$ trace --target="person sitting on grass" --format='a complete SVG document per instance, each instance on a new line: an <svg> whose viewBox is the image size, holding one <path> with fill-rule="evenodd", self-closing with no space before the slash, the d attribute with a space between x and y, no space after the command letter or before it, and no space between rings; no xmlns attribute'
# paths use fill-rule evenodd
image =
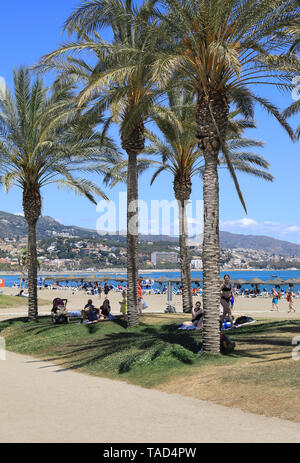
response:
<svg viewBox="0 0 300 463"><path fill-rule="evenodd" d="M192 321L186 322L184 322L181 326L180 324L180 328L185 329L194 329L199 330L203 329L203 319L204 313L201 307L201 302L197 301L194 308L192 310Z"/></svg>
<svg viewBox="0 0 300 463"><path fill-rule="evenodd" d="M82 316L81 321L82 322L87 319L90 322L96 323L99 319L99 309L96 308L93 304L91 299L89 299L82 312Z"/></svg>
<svg viewBox="0 0 300 463"><path fill-rule="evenodd" d="M101 316L105 319L109 319L109 315L111 311L110 303L108 299L105 299L102 306L100 308L100 316L103 315Z"/></svg>

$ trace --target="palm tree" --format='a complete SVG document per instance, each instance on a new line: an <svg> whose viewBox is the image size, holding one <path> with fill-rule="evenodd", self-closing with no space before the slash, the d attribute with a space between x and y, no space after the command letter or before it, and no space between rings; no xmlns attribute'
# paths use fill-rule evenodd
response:
<svg viewBox="0 0 300 463"><path fill-rule="evenodd" d="M288 107L283 113L283 117L288 118L298 114L299 112L300 114L300 96L298 100L297 100ZM295 130L295 137L296 139L300 139L300 125L299 123Z"/></svg>
<svg viewBox="0 0 300 463"><path fill-rule="evenodd" d="M180 228L179 232L180 256L183 308L183 312L190 312L192 307L191 277L189 251L187 243L186 204L190 198L192 185L192 179L196 174L202 176L204 172L203 154L199 148L195 135L196 134L195 119L196 106L191 93L183 90L168 91L168 108L156 108L153 118L164 137L163 141L155 134L151 132L146 132L147 137L151 143L145 149L146 154L161 156L161 164L153 175L151 185L161 172L168 171L173 175L173 181L174 195L178 202ZM244 150L250 147L261 147L264 143L254 140L243 138L243 131L247 128L254 128L255 124L251 121L235 119L236 113L231 113L227 136L228 152L234 169L272 181L272 175L259 168L268 169L269 165L265 159L258 155ZM220 152L219 165L227 167L224 157Z"/></svg>
<svg viewBox="0 0 300 463"><path fill-rule="evenodd" d="M28 250L26 246L25 248L21 249L21 250L18 256L18 263L21 269L20 288L22 284L23 283L21 282L25 280L25 273L27 272L28 268ZM39 271L40 267L40 261L41 260L37 259L37 268Z"/></svg>
<svg viewBox="0 0 300 463"><path fill-rule="evenodd" d="M153 88L153 67L159 46L156 21L152 21L153 10L156 0L148 0L138 7L130 0L92 0L83 4L66 20L65 27L69 33L77 33L77 41L69 43L42 59L42 65L46 68L53 66L59 69L71 64L81 71L86 66L82 60L70 60L70 55L63 64L61 58L74 52L88 51L95 56L97 63L79 95L79 107L88 103L91 107L91 114L96 114L103 106L111 111L106 130L112 121L119 124L121 144L128 156L127 171L127 279L128 326L138 325L138 294L137 290L138 264L138 155L143 152L145 144L145 123L153 106L156 94ZM113 34L113 43L106 43L97 33L104 27L109 27Z"/></svg>
<svg viewBox="0 0 300 463"><path fill-rule="evenodd" d="M86 178L79 177L75 174L80 170L88 172L95 161L101 159L105 161L105 149L100 150L100 137L87 128L84 137L77 134L77 126L81 124L75 109L70 88L60 87L53 93L49 95L41 80L36 78L31 84L30 73L25 67L14 71L14 95L7 89L0 97L0 159L1 183L7 192L13 185L21 188L23 196L23 205L24 215L28 225L28 238L27 253L29 302L28 315L28 320L37 320L38 313L37 296L37 269L36 224L41 214L42 204L41 188L53 182L60 187L64 187L84 196L95 203L94 194L99 195L106 198L105 193L91 181ZM73 118L69 117L73 108Z"/></svg>
<svg viewBox="0 0 300 463"><path fill-rule="evenodd" d="M168 85L172 75L180 88L184 83L196 97L196 134L199 146L204 155L205 165L203 180L204 220L203 261L204 295L204 329L203 333L204 351L212 353L219 353L219 324L218 320L219 306L219 201L218 156L221 148L245 210L246 208L231 161L226 144L230 104L234 104L245 117L254 117L254 104L258 103L279 121L293 138L293 133L274 104L256 94L252 85L269 84L285 89L289 88L292 72L288 66L289 58L282 55L282 50L287 49L293 40L293 32L288 36L282 33L291 23L295 24L299 19L298 1L262 0L258 2L253 0L163 0L164 10L160 17L165 26L164 40L169 42L169 47L156 63L156 72L160 74L162 85Z"/></svg>

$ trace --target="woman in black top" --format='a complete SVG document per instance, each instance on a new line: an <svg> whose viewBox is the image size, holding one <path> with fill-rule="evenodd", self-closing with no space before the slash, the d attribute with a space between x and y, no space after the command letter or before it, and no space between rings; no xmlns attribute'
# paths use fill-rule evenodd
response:
<svg viewBox="0 0 300 463"><path fill-rule="evenodd" d="M109 317L109 314L111 310L110 303L108 299L105 299L102 306L100 307L100 311L101 315L107 318Z"/></svg>
<svg viewBox="0 0 300 463"><path fill-rule="evenodd" d="M230 322L233 323L230 300L232 296L232 288L230 280L230 276L228 274L224 275L224 281L220 288L221 297L220 301L223 308L223 313L220 318L220 321L223 323L226 316L228 316Z"/></svg>

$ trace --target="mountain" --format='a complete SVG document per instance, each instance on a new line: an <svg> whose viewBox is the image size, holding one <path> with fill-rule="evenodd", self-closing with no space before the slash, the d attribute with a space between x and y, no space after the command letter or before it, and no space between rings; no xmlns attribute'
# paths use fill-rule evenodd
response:
<svg viewBox="0 0 300 463"><path fill-rule="evenodd" d="M69 226L63 225L49 216L42 216L37 223L37 239L49 238L58 234L64 234L72 236L95 238L100 235L95 231L74 226ZM8 238L25 237L27 233L27 223L24 217L20 215L16 215L5 212L0 212L0 239Z"/></svg>
<svg viewBox="0 0 300 463"><path fill-rule="evenodd" d="M264 251L273 254L279 255L300 256L300 245L286 241L279 240L268 236L253 235L235 234L227 232L221 231L220 234L220 239L221 247L224 248L234 249L237 248L250 249L254 249L260 251Z"/></svg>
<svg viewBox="0 0 300 463"><path fill-rule="evenodd" d="M233 249L239 248L246 249L251 249L259 251L264 251L273 254L279 255L300 256L300 245L265 236L236 234L220 231L220 243L222 248ZM75 226L63 225L49 216L42 216L39 220L37 226L37 238L42 239L56 236L57 235L85 238L99 238L99 235L104 236L108 236L112 241L117 240L124 236L124 232L114 233L108 233L102 230L98 233L94 230L87 229ZM11 214L6 212L0 212L0 239L8 238L25 237L27 233L27 224L23 216ZM178 237L172 237L165 235L140 235L140 241L153 241L151 242L164 241L178 243ZM202 234L189 239L191 245L197 246L202 244Z"/></svg>
<svg viewBox="0 0 300 463"><path fill-rule="evenodd" d="M224 249L235 249L239 248L244 249L250 249L267 252L271 254L295 256L300 256L300 245L286 241L279 240L271 237L258 235L252 235L236 234L224 231L220 231L220 246ZM203 235L199 234L189 239L190 246L202 246Z"/></svg>

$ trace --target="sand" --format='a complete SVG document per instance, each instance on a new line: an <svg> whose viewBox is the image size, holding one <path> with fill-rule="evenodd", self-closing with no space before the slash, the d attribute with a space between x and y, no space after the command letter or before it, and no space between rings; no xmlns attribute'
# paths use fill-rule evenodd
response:
<svg viewBox="0 0 300 463"><path fill-rule="evenodd" d="M272 306L271 297L259 297L253 298L237 296L233 312L235 316L242 315L247 315L256 318L281 318L294 319L300 317L300 298L294 300L295 313L288 314L288 304L285 298L282 298L279 303L279 312L271 311ZM98 296L92 296L82 291L77 291L66 289L53 290L49 289L43 289L38 291L38 296L45 300L49 300L49 305L41 305L38 312L43 315L50 314L51 308L51 301L56 297L65 298L68 300L67 307L70 310L81 310L87 302L88 299L92 299L94 306L99 307L103 304L104 296L102 293L101 300ZM167 295L144 294L143 297L149 307L142 312L144 313L163 313L167 305ZM0 319L23 315L27 314L27 299L24 298L24 306L11 309L0 309ZM119 303L122 299L121 293L117 291L110 291L108 297L110 301L112 310L112 314L120 314L120 305ZM173 295L173 303L178 313L182 312L182 297ZM6 287L3 292L10 295L15 295L19 292L18 288ZM193 304L198 300L202 301L202 297L193 297Z"/></svg>

